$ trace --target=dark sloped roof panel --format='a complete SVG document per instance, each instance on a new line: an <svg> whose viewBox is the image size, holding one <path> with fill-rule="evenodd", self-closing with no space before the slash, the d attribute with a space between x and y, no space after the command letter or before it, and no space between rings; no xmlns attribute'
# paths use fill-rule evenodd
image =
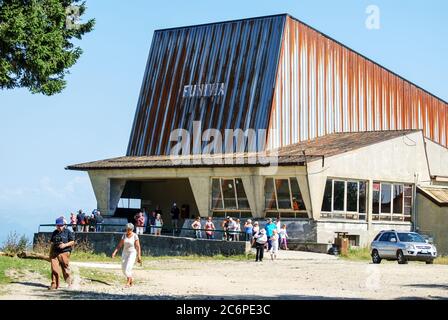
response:
<svg viewBox="0 0 448 320"><path fill-rule="evenodd" d="M201 121L203 130L214 128L221 130L228 129L267 129L271 107L283 31L287 15L273 16L219 23L207 25L160 30L155 32L147 64L127 152L128 156L160 155L169 154L171 144L169 140L170 133L175 129L186 129L192 133L193 121Z"/></svg>

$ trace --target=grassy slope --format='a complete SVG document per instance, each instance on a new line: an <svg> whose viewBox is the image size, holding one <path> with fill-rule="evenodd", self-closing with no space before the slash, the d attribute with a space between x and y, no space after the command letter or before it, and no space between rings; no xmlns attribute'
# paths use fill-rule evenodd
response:
<svg viewBox="0 0 448 320"><path fill-rule="evenodd" d="M6 275L8 270L13 270L19 273L26 271L37 272L42 275L50 279L50 266L49 262L41 260L24 259L7 257L0 257L0 284L6 284L10 283L13 279L12 279Z"/></svg>

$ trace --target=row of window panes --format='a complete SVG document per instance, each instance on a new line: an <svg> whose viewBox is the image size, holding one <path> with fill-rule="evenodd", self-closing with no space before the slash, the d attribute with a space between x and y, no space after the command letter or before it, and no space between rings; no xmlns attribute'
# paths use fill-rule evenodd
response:
<svg viewBox="0 0 448 320"><path fill-rule="evenodd" d="M267 178L265 181L265 210L268 211L278 210L282 210L305 211L306 209L297 179L298 178L285 178L281 179Z"/></svg>
<svg viewBox="0 0 448 320"><path fill-rule="evenodd" d="M251 211L233 211L229 212L223 211L212 211L212 216L216 218L224 218L228 216L229 216L233 218L251 218L252 216L252 215Z"/></svg>
<svg viewBox="0 0 448 320"><path fill-rule="evenodd" d="M373 197L372 218L373 220L394 221L410 221L410 219L412 208L412 202L413 186L409 184L396 184L380 182L373 182Z"/></svg>
<svg viewBox="0 0 448 320"><path fill-rule="evenodd" d="M246 209L250 209L248 201L243 185L241 178L212 178L212 203L211 208L214 209L231 210Z"/></svg>
<svg viewBox="0 0 448 320"><path fill-rule="evenodd" d="M321 216L324 218L338 218L358 220L366 220L367 188L367 181L338 180L334 179L327 179L324 194L321 211L322 211Z"/></svg>

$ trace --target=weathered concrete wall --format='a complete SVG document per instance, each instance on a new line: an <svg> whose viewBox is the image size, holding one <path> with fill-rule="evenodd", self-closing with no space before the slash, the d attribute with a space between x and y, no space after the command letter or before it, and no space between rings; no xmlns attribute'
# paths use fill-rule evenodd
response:
<svg viewBox="0 0 448 320"><path fill-rule="evenodd" d="M419 232L432 237L439 255L448 255L448 239L447 235L448 217L448 207L441 207L436 204L422 195L418 193L416 205L417 212L416 219L416 226Z"/></svg>
<svg viewBox="0 0 448 320"><path fill-rule="evenodd" d="M346 232L350 235L359 236L359 246L364 247L369 246L374 237L382 230L387 230L392 229L404 231L411 231L411 223L395 222L397 223L389 222L387 223L373 222L368 229L368 222L346 221L334 221L336 220L326 221L317 221L317 243L333 243L336 236L336 232Z"/></svg>
<svg viewBox="0 0 448 320"><path fill-rule="evenodd" d="M448 165L447 167L448 159L448 149L445 147L425 138L425 143L429 166L429 170L431 175L441 176L448 177Z"/></svg>
<svg viewBox="0 0 448 320"><path fill-rule="evenodd" d="M325 159L325 165L323 168L320 160L309 163L308 167L309 181L314 219L320 219L321 209L326 180L328 178L347 178L374 181L372 180L395 182L428 184L430 180L423 136L421 132L416 132L407 135L334 156ZM368 211L369 221L371 221L371 208L369 204ZM371 203L371 197L368 202Z"/></svg>
<svg viewBox="0 0 448 320"><path fill-rule="evenodd" d="M238 241L230 242L218 240L211 240L195 239L179 237L161 236L139 235L142 251L142 255L161 256L175 256L198 255L211 256L221 254L226 256L244 254L250 252L250 245L248 242ZM122 237L123 233L117 233L109 232L107 233L76 233L76 241L88 241L93 247L94 253L104 253L110 256ZM52 233L36 233L34 236L34 243L36 243L38 236L43 236L48 240Z"/></svg>

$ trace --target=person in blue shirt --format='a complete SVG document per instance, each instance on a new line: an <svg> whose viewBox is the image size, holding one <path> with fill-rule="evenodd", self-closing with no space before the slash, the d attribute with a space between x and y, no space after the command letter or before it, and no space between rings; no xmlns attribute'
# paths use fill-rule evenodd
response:
<svg viewBox="0 0 448 320"><path fill-rule="evenodd" d="M270 250L272 245L271 238L273 234L273 230L276 229L276 225L273 223L271 218L268 218L267 223L265 227L266 233L266 235L268 239L268 250Z"/></svg>

